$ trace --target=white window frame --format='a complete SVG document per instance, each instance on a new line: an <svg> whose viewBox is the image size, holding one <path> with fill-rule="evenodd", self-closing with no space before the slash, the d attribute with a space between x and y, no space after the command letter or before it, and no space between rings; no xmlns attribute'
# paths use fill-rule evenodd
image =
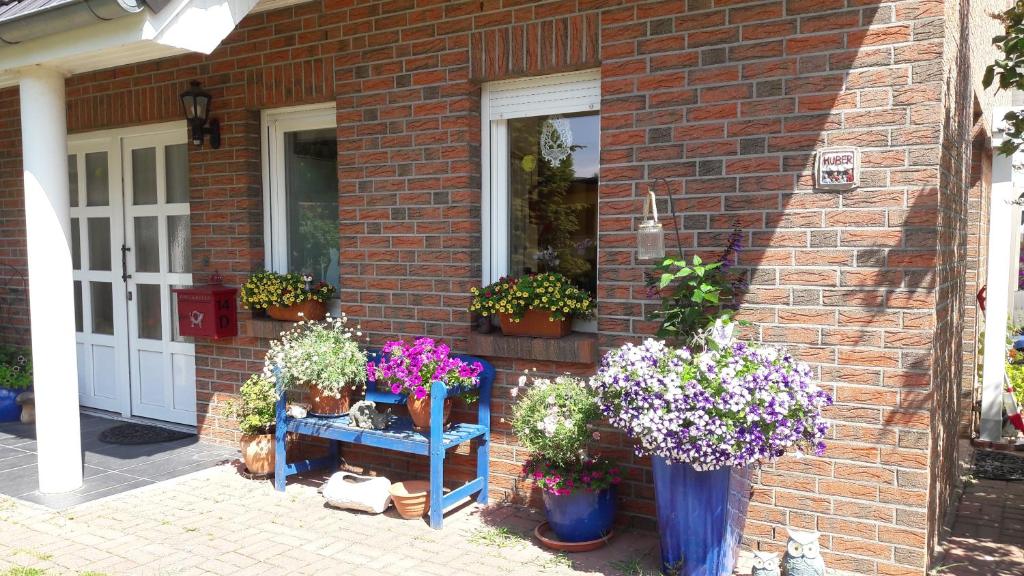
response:
<svg viewBox="0 0 1024 576"><path fill-rule="evenodd" d="M284 163L284 133L302 130L337 128L336 103L329 103L265 110L261 112L261 135L264 222L265 270L281 273L288 273L287 203Z"/></svg>
<svg viewBox="0 0 1024 576"><path fill-rule="evenodd" d="M510 254L509 220L510 200L507 185L507 162L496 162L492 165L491 159L508 159L508 120L523 117L584 112L599 112L601 98L600 69L487 83L482 86L481 117L482 194L481 201L482 229L482 284L487 285L508 274ZM574 323L575 330L596 331L596 322Z"/></svg>

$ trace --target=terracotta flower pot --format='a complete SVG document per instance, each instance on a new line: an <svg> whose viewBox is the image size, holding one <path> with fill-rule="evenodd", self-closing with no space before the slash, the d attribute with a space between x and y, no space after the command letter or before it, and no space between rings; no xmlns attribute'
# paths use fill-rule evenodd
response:
<svg viewBox="0 0 1024 576"><path fill-rule="evenodd" d="M502 333L508 336L526 336L546 338L561 338L571 333L572 320L569 318L551 321L549 311L531 309L526 312L521 320L517 322L508 314L498 314Z"/></svg>
<svg viewBox="0 0 1024 576"><path fill-rule="evenodd" d="M350 409L352 402L353 394L353 390L348 387L342 389L339 398L323 392L316 385L310 385L308 389L310 397L310 414L321 416L336 416L346 414Z"/></svg>
<svg viewBox="0 0 1024 576"><path fill-rule="evenodd" d="M421 432L430 430L431 422L431 399L429 394L420 399L416 399L412 394L407 399L407 406L414 425L414 429ZM449 420L452 407L452 398L445 398L444 406L444 410L442 426L446 426Z"/></svg>
<svg viewBox="0 0 1024 576"><path fill-rule="evenodd" d="M309 300L298 304L284 307L280 306L269 306L266 311L268 316L277 320L296 322L307 320L321 321L326 317L327 308L326 303L313 300Z"/></svg>
<svg viewBox="0 0 1024 576"><path fill-rule="evenodd" d="M406 519L415 519L420 518L429 512L430 505L429 496L429 481L405 481L392 484L390 490L392 501L400 515Z"/></svg>
<svg viewBox="0 0 1024 576"><path fill-rule="evenodd" d="M272 433L266 434L243 435L240 441L240 448L246 468L249 473L258 475L273 474L275 465L275 439Z"/></svg>

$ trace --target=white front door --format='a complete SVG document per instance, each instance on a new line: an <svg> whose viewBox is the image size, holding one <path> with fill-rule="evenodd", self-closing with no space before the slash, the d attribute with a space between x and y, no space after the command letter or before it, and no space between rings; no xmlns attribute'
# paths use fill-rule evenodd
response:
<svg viewBox="0 0 1024 576"><path fill-rule="evenodd" d="M83 221L93 213L110 220L110 264L101 272L76 269L76 295L82 278L82 290L86 290L85 280L89 280L88 295L83 292L79 308L82 319L79 332L80 400L83 405L144 417L191 425L196 423L196 404L194 343L178 335L171 288L191 284L191 252L188 190L187 135L183 125L178 124L75 137L70 152L83 158L76 166L86 169L86 177L77 176L87 190L78 194L88 202L90 148L102 149L108 160L107 183L115 200L95 209L91 206L72 208L72 215ZM101 334L93 328L105 308L95 306L97 283L110 282L111 327L100 321ZM86 242L93 242L92 232L77 228L72 224ZM99 285L99 295L106 306L106 285ZM97 183L101 180L99 172L92 176Z"/></svg>

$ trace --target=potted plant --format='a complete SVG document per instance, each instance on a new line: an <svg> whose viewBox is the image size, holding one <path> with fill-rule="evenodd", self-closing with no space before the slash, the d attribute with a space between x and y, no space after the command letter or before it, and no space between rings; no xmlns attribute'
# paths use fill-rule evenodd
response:
<svg viewBox="0 0 1024 576"><path fill-rule="evenodd" d="M17 398L20 393L29 389L33 382L31 357L29 353L14 348L0 347L0 422L20 420L21 406L17 403Z"/></svg>
<svg viewBox="0 0 1024 576"><path fill-rule="evenodd" d="M563 337L571 332L571 318L576 317L590 317L595 303L590 294L578 288L565 275L551 272L518 277L503 277L496 282L481 288L474 287L471 291L473 297L470 310L484 316L498 316L503 334L513 336L530 336L552 338Z"/></svg>
<svg viewBox="0 0 1024 576"><path fill-rule="evenodd" d="M261 310L273 319L295 322L305 320L324 320L327 311L326 302L333 295L335 290L333 286L323 281L314 284L311 276L293 273L281 274L262 270L250 276L240 290L240 302L246 309Z"/></svg>
<svg viewBox="0 0 1024 576"><path fill-rule="evenodd" d="M329 317L323 322L303 321L281 334L280 339L272 342L265 359L264 375L269 378L279 375L287 389L302 389L308 392L311 406L310 413L322 416L334 416L347 413L352 402L353 394L357 388L364 388L367 380L366 363L366 353L357 340L362 333L347 326L347 317L341 317Z"/></svg>
<svg viewBox="0 0 1024 576"><path fill-rule="evenodd" d="M238 420L239 429L243 434L240 441L240 448L246 468L250 473L263 475L273 473L275 463L275 444L273 432L276 417L275 408L277 397L274 381L262 374L254 374L241 386L238 400L227 402L227 415Z"/></svg>
<svg viewBox="0 0 1024 576"><path fill-rule="evenodd" d="M713 328L703 333L700 346L674 348L651 338L639 345L628 344L608 352L592 382L608 422L633 437L638 455L651 455L664 571L669 574L732 574L742 520L749 497L749 467L781 457L791 447L805 448L822 455L828 426L820 414L833 400L815 383L809 366L772 347L749 345L732 339L733 323L720 319Z"/></svg>
<svg viewBox="0 0 1024 576"><path fill-rule="evenodd" d="M449 389L449 394L444 403L444 421L441 425L447 425L451 410L452 397L461 395L471 402L480 383L479 376L484 367L478 362L469 363L451 355L449 346L424 336L411 343L400 341L387 342L377 360L369 362L366 367L370 379L376 382L378 386L386 386L392 393L407 395L406 403L415 428L420 431L429 430L431 424L430 411L430 390L433 382L442 381Z"/></svg>
<svg viewBox="0 0 1024 576"><path fill-rule="evenodd" d="M511 426L519 441L532 454L523 469L527 479L535 481L541 489L548 524L560 543L576 543L593 542L601 546L611 531L616 509L616 486L620 481L619 470L608 461L591 453L591 444L601 437L592 424L602 416L595 391L579 379L566 375L551 379L534 378L530 384L524 375L511 393L517 400L512 410ZM542 530L538 528L538 536L543 538Z"/></svg>

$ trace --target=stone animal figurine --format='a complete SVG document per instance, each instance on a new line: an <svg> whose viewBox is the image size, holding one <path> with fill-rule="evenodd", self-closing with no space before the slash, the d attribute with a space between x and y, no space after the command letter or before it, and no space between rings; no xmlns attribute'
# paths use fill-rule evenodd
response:
<svg viewBox="0 0 1024 576"><path fill-rule="evenodd" d="M778 552L773 552L753 551L754 557L751 576L781 576L780 569L780 561Z"/></svg>
<svg viewBox="0 0 1024 576"><path fill-rule="evenodd" d="M379 430L384 429L390 421L391 413L390 409L382 413L376 411L376 407L375 402L364 400L355 403L351 407L349 413L350 420L352 425L359 428Z"/></svg>
<svg viewBox="0 0 1024 576"><path fill-rule="evenodd" d="M816 532L803 532L795 530L789 530L789 539L786 552L782 562L786 576L824 576L826 572L824 561L820 554L820 549L818 541L820 534Z"/></svg>

